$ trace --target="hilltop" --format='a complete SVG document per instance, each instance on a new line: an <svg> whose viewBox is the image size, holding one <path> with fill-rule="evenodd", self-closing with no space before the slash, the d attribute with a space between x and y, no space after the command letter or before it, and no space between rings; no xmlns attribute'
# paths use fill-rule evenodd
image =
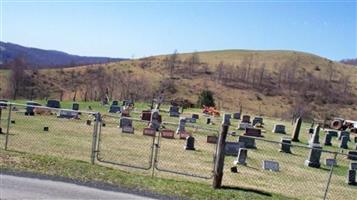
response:
<svg viewBox="0 0 357 200"><path fill-rule="evenodd" d="M293 115L302 114L309 118L314 117L339 116L347 118L356 118L357 102L357 68L342 63L336 62L308 53L293 51L261 51L239 50L225 50L223 51L213 51L154 56L140 59L102 64L61 69L46 69L28 73L33 79L33 87L37 98L49 97L67 99L99 100L107 92L112 99L132 98L138 100L150 100L154 94L164 91L166 99L180 99L195 103L200 92L205 89L213 90L217 106L221 109L232 112L237 110L241 104L243 111L254 114L281 117L289 117ZM29 92L25 92L24 96L30 96Z"/></svg>
<svg viewBox="0 0 357 200"><path fill-rule="evenodd" d="M25 60L27 67L32 69L51 68L71 67L80 65L97 64L101 63L101 64L115 61L119 61L124 60L119 58L99 57L91 57L72 55L64 52L52 50L45 50L36 48L26 47L12 43L6 43L0 41L1 60L0 61L0 69L8 68L15 59L20 57Z"/></svg>

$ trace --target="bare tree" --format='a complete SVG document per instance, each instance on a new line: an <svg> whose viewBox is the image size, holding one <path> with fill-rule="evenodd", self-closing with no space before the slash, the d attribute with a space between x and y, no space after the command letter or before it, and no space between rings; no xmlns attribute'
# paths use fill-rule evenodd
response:
<svg viewBox="0 0 357 200"><path fill-rule="evenodd" d="M17 97L20 89L23 85L25 78L25 70L26 68L25 63L25 59L21 56L16 58L15 59L10 65L11 72L10 79L10 85L13 99L16 100Z"/></svg>

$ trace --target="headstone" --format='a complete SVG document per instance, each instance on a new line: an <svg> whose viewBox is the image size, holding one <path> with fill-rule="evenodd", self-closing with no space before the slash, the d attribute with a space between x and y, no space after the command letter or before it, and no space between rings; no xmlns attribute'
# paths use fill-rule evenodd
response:
<svg viewBox="0 0 357 200"><path fill-rule="evenodd" d="M228 156L237 156L239 151L239 149L244 148L245 148L245 145L243 143L237 142L226 142L224 149L224 154Z"/></svg>
<svg viewBox="0 0 357 200"><path fill-rule="evenodd" d="M245 130L247 128L251 128L252 127L250 123L241 122L240 124L239 122L239 125L238 129L241 130Z"/></svg>
<svg viewBox="0 0 357 200"><path fill-rule="evenodd" d="M191 136L187 136L186 141L185 150L195 150L194 144L195 142L195 138Z"/></svg>
<svg viewBox="0 0 357 200"><path fill-rule="evenodd" d="M165 129L163 130L161 130L161 137L163 138L174 139L175 132L171 130Z"/></svg>
<svg viewBox="0 0 357 200"><path fill-rule="evenodd" d="M344 149L348 149L348 137L346 136L342 136L340 143L340 146L339 147Z"/></svg>
<svg viewBox="0 0 357 200"><path fill-rule="evenodd" d="M247 123L251 123L250 120L250 116L248 115L243 115L242 117L242 121L240 122Z"/></svg>
<svg viewBox="0 0 357 200"><path fill-rule="evenodd" d="M263 163L263 169L266 170L277 172L279 171L279 163L275 161L268 160L264 160Z"/></svg>
<svg viewBox="0 0 357 200"><path fill-rule="evenodd" d="M120 128L127 127L132 127L132 120L128 118L120 118L119 126Z"/></svg>
<svg viewBox="0 0 357 200"><path fill-rule="evenodd" d="M112 104L110 105L117 106L119 105L117 100L112 101Z"/></svg>
<svg viewBox="0 0 357 200"><path fill-rule="evenodd" d="M43 131L44 130L45 131L49 131L49 127L44 127Z"/></svg>
<svg viewBox="0 0 357 200"><path fill-rule="evenodd" d="M347 131L339 131L338 134L338 140L341 140L343 136L346 136L348 141L350 141L350 133Z"/></svg>
<svg viewBox="0 0 357 200"><path fill-rule="evenodd" d="M246 128L245 131L244 135L247 136L259 137L263 137L261 134L261 129L253 128Z"/></svg>
<svg viewBox="0 0 357 200"><path fill-rule="evenodd" d="M337 166L337 162L336 159L330 158L326 158L325 161L325 165L329 167L336 166Z"/></svg>
<svg viewBox="0 0 357 200"><path fill-rule="evenodd" d="M142 111L141 118L141 120L148 121L152 120L151 119L151 111Z"/></svg>
<svg viewBox="0 0 357 200"><path fill-rule="evenodd" d="M157 111L156 109L152 111L151 117L149 125L150 128L154 128L157 132L158 131L161 125L161 117L158 110Z"/></svg>
<svg viewBox="0 0 357 200"><path fill-rule="evenodd" d="M255 126L256 124L260 124L263 125L264 123L263 122L263 118L261 117L254 117L253 122L252 120L252 125Z"/></svg>
<svg viewBox="0 0 357 200"><path fill-rule="evenodd" d="M72 106L72 110L78 111L79 109L79 104L77 103L73 103Z"/></svg>
<svg viewBox="0 0 357 200"><path fill-rule="evenodd" d="M291 153L291 139L285 138L281 138L280 148L280 152L287 153Z"/></svg>
<svg viewBox="0 0 357 200"><path fill-rule="evenodd" d="M190 137L190 133L185 131L181 131L180 133L179 131L179 138L182 139L186 139L189 135Z"/></svg>
<svg viewBox="0 0 357 200"><path fill-rule="evenodd" d="M352 170L357 170L357 162L352 162L351 164L350 162L350 165L349 169Z"/></svg>
<svg viewBox="0 0 357 200"><path fill-rule="evenodd" d="M211 135L207 136L207 143L216 144L217 144L218 140L218 137L214 135L209 136Z"/></svg>
<svg viewBox="0 0 357 200"><path fill-rule="evenodd" d="M11 124L15 124L15 120L11 120Z"/></svg>
<svg viewBox="0 0 357 200"><path fill-rule="evenodd" d="M354 142L357 143L357 136L354 137Z"/></svg>
<svg viewBox="0 0 357 200"><path fill-rule="evenodd" d="M78 119L78 117L79 119L78 112L67 110L60 110L60 111L57 115L58 118L74 119Z"/></svg>
<svg viewBox="0 0 357 200"><path fill-rule="evenodd" d="M91 125L91 120L86 120L86 125Z"/></svg>
<svg viewBox="0 0 357 200"><path fill-rule="evenodd" d="M348 154L347 158L351 160L357 160L357 151L349 151Z"/></svg>
<svg viewBox="0 0 357 200"><path fill-rule="evenodd" d="M210 124L211 122L211 118L207 118L206 124Z"/></svg>
<svg viewBox="0 0 357 200"><path fill-rule="evenodd" d="M108 112L111 113L116 113L121 112L121 107L117 105L111 105Z"/></svg>
<svg viewBox="0 0 357 200"><path fill-rule="evenodd" d="M273 129L272 132L275 133L285 134L286 133L285 130L285 126L281 124L275 124Z"/></svg>
<svg viewBox="0 0 357 200"><path fill-rule="evenodd" d="M315 144L313 148L310 149L309 156L307 160L305 160L305 165L309 167L318 168L320 168L320 159L322 151L321 152L322 147L318 145Z"/></svg>
<svg viewBox="0 0 357 200"><path fill-rule="evenodd" d="M183 132L185 131L185 128L187 120L185 117L180 117L179 122L178 129L177 127L176 134L180 134L178 133Z"/></svg>
<svg viewBox="0 0 357 200"><path fill-rule="evenodd" d="M301 127L302 121L301 117L300 117L296 119L293 130L293 134L292 137L293 135L292 141L297 142L299 142L299 136Z"/></svg>
<svg viewBox="0 0 357 200"><path fill-rule="evenodd" d="M234 165L238 165L238 164L242 165L246 165L246 164L248 149L244 148L240 148L238 152L238 155L235 161L234 160Z"/></svg>
<svg viewBox="0 0 357 200"><path fill-rule="evenodd" d="M308 130L307 130L309 135L312 135L314 133L314 129L312 128L308 128Z"/></svg>
<svg viewBox="0 0 357 200"><path fill-rule="evenodd" d="M134 134L134 128L131 126L123 126L122 129L122 133L125 133Z"/></svg>
<svg viewBox="0 0 357 200"><path fill-rule="evenodd" d="M143 133L143 135L155 137L156 130L152 128L144 128Z"/></svg>
<svg viewBox="0 0 357 200"><path fill-rule="evenodd" d="M233 118L236 119L240 119L241 118L241 114L239 112L237 113L233 113Z"/></svg>
<svg viewBox="0 0 357 200"><path fill-rule="evenodd" d="M223 119L223 124L230 125L231 125L230 118L231 120L231 114L225 113Z"/></svg>
<svg viewBox="0 0 357 200"><path fill-rule="evenodd" d="M329 134L333 137L338 137L338 132L336 130L328 129L324 131L327 133L325 134Z"/></svg>
<svg viewBox="0 0 357 200"><path fill-rule="evenodd" d="M187 118L187 121L190 123L196 123L196 119L194 118Z"/></svg>
<svg viewBox="0 0 357 200"><path fill-rule="evenodd" d="M172 104L169 108L169 113L170 117L179 117L180 115L179 111L179 107L177 106L173 106Z"/></svg>
<svg viewBox="0 0 357 200"><path fill-rule="evenodd" d="M197 114L192 114L192 117L191 118L198 120L199 119L199 115Z"/></svg>
<svg viewBox="0 0 357 200"><path fill-rule="evenodd" d="M356 170L348 170L347 180L347 184L350 185L357 185L356 180Z"/></svg>
<svg viewBox="0 0 357 200"><path fill-rule="evenodd" d="M244 144L245 148L253 149L257 149L256 148L255 138L243 136L239 136L238 138L238 142L240 142Z"/></svg>
<svg viewBox="0 0 357 200"><path fill-rule="evenodd" d="M332 135L328 133L325 134L324 145L328 146L332 146L332 142L331 144L332 139Z"/></svg>
<svg viewBox="0 0 357 200"><path fill-rule="evenodd" d="M319 136L320 126L318 125L314 128L314 132L311 138L310 139L309 143L310 147L314 147L316 143L317 144L320 144L319 140Z"/></svg>

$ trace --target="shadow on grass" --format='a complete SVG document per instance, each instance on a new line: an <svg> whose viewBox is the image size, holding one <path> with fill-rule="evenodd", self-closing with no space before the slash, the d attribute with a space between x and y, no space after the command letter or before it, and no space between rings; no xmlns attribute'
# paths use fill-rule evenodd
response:
<svg viewBox="0 0 357 200"><path fill-rule="evenodd" d="M221 189L230 190L235 190L247 192L250 192L262 195L271 197L273 195L270 193L266 192L255 189L248 188L244 188L235 186L222 186Z"/></svg>

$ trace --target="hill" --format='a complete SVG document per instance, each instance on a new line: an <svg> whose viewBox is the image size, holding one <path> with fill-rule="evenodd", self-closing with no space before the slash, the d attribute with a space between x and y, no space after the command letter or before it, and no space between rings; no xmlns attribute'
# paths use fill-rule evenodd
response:
<svg viewBox="0 0 357 200"><path fill-rule="evenodd" d="M288 51L260 51L238 50L220 51L198 52L181 54L163 55L111 63L62 69L46 69L33 72L28 71L29 76L34 80L32 84L34 92L27 90L22 93L24 97L29 98L31 94L36 94L35 98L43 98L48 97L62 99L100 100L106 93L113 99L119 99L130 98L142 101L149 101L153 96L163 92L167 99L178 99L193 103L196 103L199 93L206 89L213 91L217 107L228 112L238 111L241 104L244 112L253 114L289 118L293 115L303 115L307 118L317 117L321 118L335 116L357 119L357 68L304 52Z"/></svg>
<svg viewBox="0 0 357 200"><path fill-rule="evenodd" d="M355 59L344 59L340 61L341 63L353 65L357 66L357 58L353 58Z"/></svg>
<svg viewBox="0 0 357 200"><path fill-rule="evenodd" d="M5 43L0 41L1 58L0 63L0 69L8 67L9 64L17 58L20 57L25 60L27 67L34 69L49 68L56 68L83 65L93 64L106 63L115 61L119 61L124 60L119 58L97 57L88 57L73 55L58 51L50 50L45 50L36 48L32 48L26 47L11 43Z"/></svg>

